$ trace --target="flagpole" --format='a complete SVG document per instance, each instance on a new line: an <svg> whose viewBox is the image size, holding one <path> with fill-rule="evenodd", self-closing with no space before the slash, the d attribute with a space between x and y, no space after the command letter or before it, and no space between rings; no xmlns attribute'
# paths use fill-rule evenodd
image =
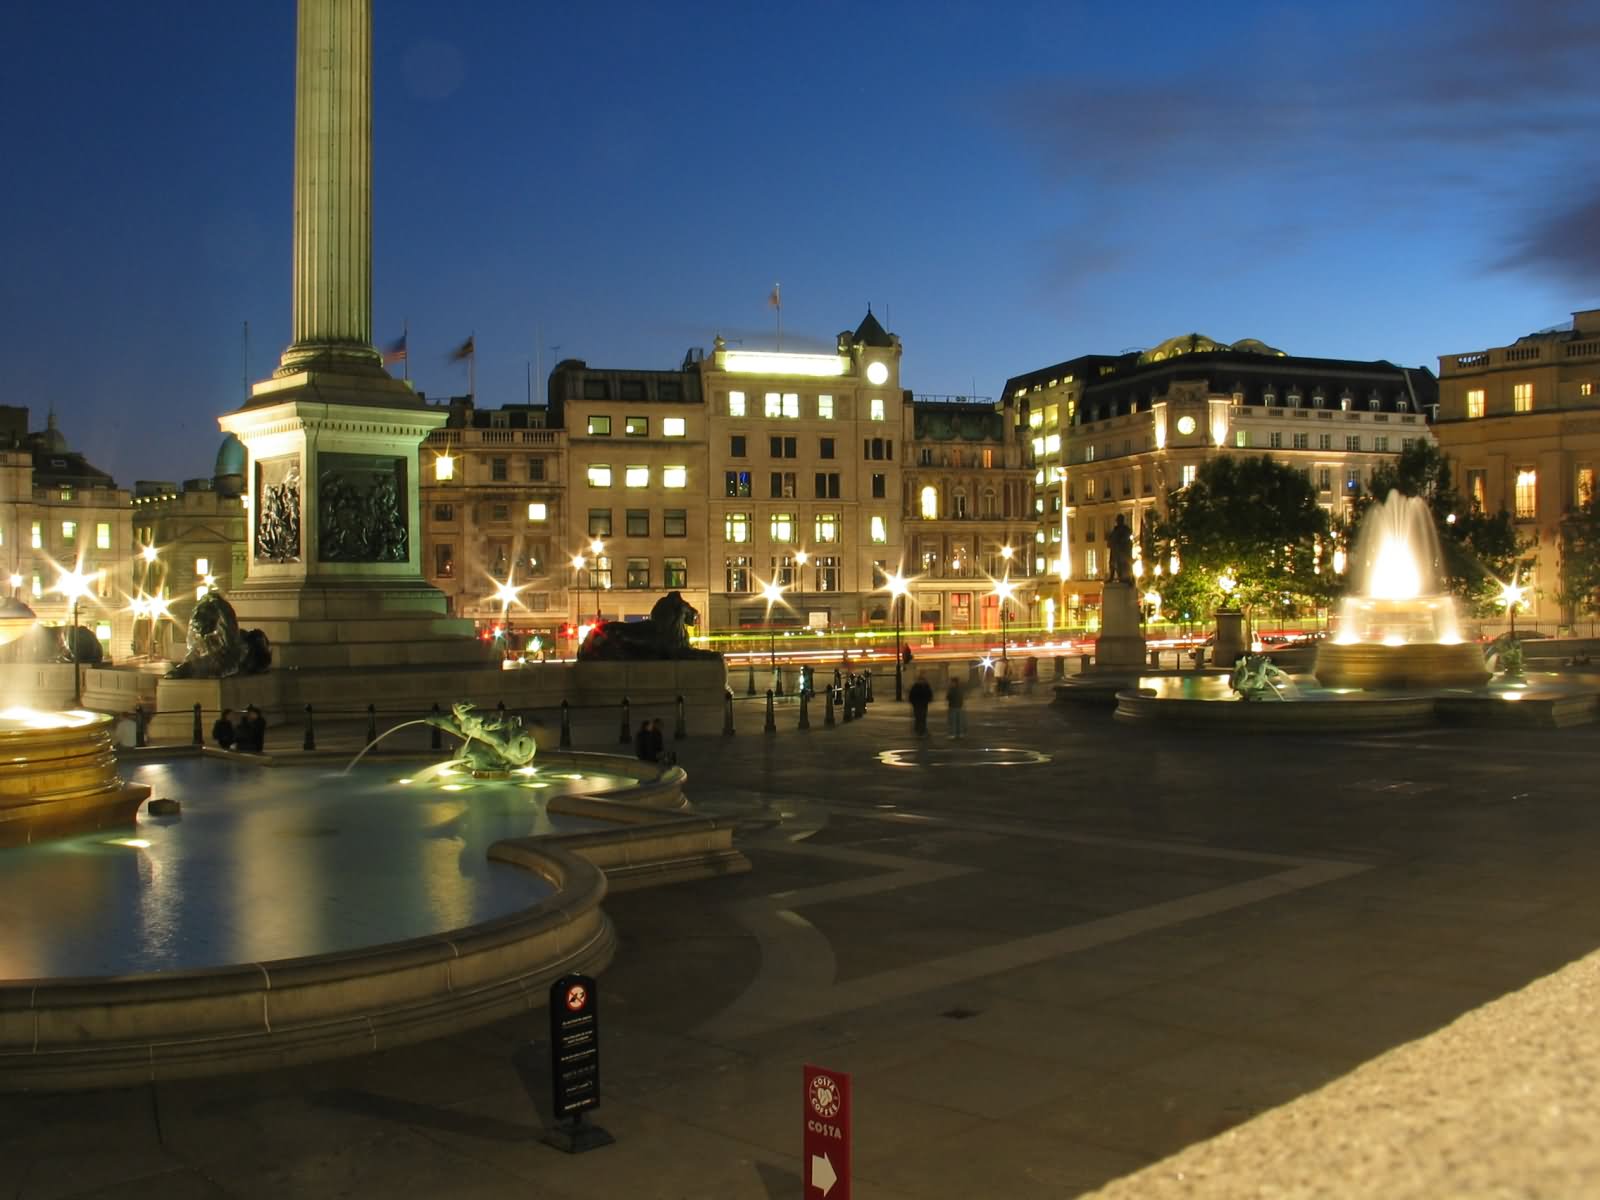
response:
<svg viewBox="0 0 1600 1200"><path fill-rule="evenodd" d="M781 285L775 282L774 291L777 327L777 350L781 352L782 327L781 324Z"/></svg>
<svg viewBox="0 0 1600 1200"><path fill-rule="evenodd" d="M403 364L403 378L409 382L409 323L408 318L404 318L403 323L402 343L406 352L405 356L402 360Z"/></svg>
<svg viewBox="0 0 1600 1200"><path fill-rule="evenodd" d="M469 367L469 394L475 406L476 400L475 371L476 357L475 330L470 339L470 352L468 357Z"/></svg>

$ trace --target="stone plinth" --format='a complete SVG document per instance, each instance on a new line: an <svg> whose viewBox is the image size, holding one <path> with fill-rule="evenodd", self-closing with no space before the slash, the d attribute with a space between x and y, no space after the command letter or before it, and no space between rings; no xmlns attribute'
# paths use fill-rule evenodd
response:
<svg viewBox="0 0 1600 1200"><path fill-rule="evenodd" d="M1132 582L1119 581L1105 583L1102 593L1101 628L1096 645L1095 670L1137 671L1145 667L1145 640L1141 624L1138 594Z"/></svg>
<svg viewBox="0 0 1600 1200"><path fill-rule="evenodd" d="M1241 611L1221 609L1214 614L1217 624L1211 662L1220 667L1231 668L1239 657L1249 652L1250 647L1244 636L1243 615Z"/></svg>

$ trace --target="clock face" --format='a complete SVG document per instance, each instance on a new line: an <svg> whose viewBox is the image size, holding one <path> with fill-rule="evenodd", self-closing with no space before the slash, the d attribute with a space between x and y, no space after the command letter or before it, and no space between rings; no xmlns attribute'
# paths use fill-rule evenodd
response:
<svg viewBox="0 0 1600 1200"><path fill-rule="evenodd" d="M889 374L887 366L881 362L871 362L867 368L866 375L869 382L874 385L881 385L885 383Z"/></svg>
<svg viewBox="0 0 1600 1200"><path fill-rule="evenodd" d="M1186 415L1179 418L1176 425L1178 433L1185 436L1192 434L1197 426L1195 420L1192 416Z"/></svg>

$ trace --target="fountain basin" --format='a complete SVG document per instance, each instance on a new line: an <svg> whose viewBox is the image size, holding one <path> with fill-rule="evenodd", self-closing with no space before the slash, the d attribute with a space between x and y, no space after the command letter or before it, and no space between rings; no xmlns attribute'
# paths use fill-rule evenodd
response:
<svg viewBox="0 0 1600 1200"><path fill-rule="evenodd" d="M1332 688L1388 689L1478 687L1491 679L1481 648L1472 642L1418 642L1393 645L1369 642L1340 643L1327 640L1319 645L1313 673L1320 684Z"/></svg>
<svg viewBox="0 0 1600 1200"><path fill-rule="evenodd" d="M149 793L146 788L120 780L112 740L112 717L80 711L40 714L12 708L0 714L0 847L31 843L42 838L133 823L136 810Z"/></svg>

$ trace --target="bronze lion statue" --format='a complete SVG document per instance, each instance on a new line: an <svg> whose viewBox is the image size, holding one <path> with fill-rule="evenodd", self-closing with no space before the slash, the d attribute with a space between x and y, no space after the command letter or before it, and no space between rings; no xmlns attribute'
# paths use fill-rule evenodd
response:
<svg viewBox="0 0 1600 1200"><path fill-rule="evenodd" d="M271 662L270 644L264 632L258 629L241 631L233 608L217 591L211 591L197 601L188 623L186 635L186 658L169 671L168 678L217 678L266 671Z"/></svg>
<svg viewBox="0 0 1600 1200"><path fill-rule="evenodd" d="M691 646L688 629L698 624L698 613L676 590L656 601L647 620L633 622L605 621L599 624L580 645L577 656L579 661L623 661L721 658L716 652L697 649Z"/></svg>

